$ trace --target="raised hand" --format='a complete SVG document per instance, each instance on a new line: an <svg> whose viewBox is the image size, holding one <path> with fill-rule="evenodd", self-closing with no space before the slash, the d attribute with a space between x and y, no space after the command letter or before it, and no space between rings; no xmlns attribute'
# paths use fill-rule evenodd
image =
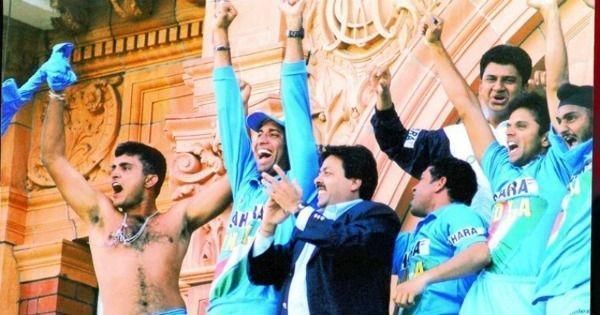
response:
<svg viewBox="0 0 600 315"><path fill-rule="evenodd" d="M306 0L281 0L279 7L282 12L286 17L286 25L289 30L299 30L302 26L302 14L304 10L306 4Z"/></svg>
<svg viewBox="0 0 600 315"><path fill-rule="evenodd" d="M418 31L423 37L424 42L428 45L441 45L441 34L443 27L443 20L437 16L431 15L425 15L421 20L418 27Z"/></svg>
<svg viewBox="0 0 600 315"><path fill-rule="evenodd" d="M216 4L214 26L214 28L217 29L227 30L230 25L233 21L237 15L237 11L231 2L227 1L217 1Z"/></svg>
<svg viewBox="0 0 600 315"><path fill-rule="evenodd" d="M389 88L391 80L391 75L387 66L379 66L372 69L369 75L369 90L375 92L377 96L377 101L376 106L377 110L383 110L391 108L393 105Z"/></svg>
<svg viewBox="0 0 600 315"><path fill-rule="evenodd" d="M242 96L242 100L247 112L248 106L248 102L251 94L252 88L252 87L249 83L245 81L240 79L239 82L240 91Z"/></svg>
<svg viewBox="0 0 600 315"><path fill-rule="evenodd" d="M262 182L265 186L271 198L283 209L289 214L297 213L298 209L298 204L300 203L302 194L301 188L290 180L285 173L278 165L274 165L273 169L274 169L279 177L279 180L265 172L262 173Z"/></svg>

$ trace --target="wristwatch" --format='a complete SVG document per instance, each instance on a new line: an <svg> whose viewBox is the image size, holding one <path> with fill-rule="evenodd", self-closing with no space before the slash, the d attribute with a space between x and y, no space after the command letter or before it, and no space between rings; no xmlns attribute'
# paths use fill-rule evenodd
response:
<svg viewBox="0 0 600 315"><path fill-rule="evenodd" d="M288 30L288 35L287 33L288 38L298 38L303 39L304 37L304 30L305 29L301 28L298 30Z"/></svg>

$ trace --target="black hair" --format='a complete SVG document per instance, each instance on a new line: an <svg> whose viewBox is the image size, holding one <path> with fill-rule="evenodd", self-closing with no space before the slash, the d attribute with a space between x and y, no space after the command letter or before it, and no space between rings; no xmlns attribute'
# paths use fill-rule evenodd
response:
<svg viewBox="0 0 600 315"><path fill-rule="evenodd" d="M532 72L532 60L526 51L519 47L507 45L498 45L485 52L480 61L480 78L482 78L486 68L491 62L503 65L513 65L521 77L523 86L527 84Z"/></svg>
<svg viewBox="0 0 600 315"><path fill-rule="evenodd" d="M538 134L541 136L548 132L550 127L550 120L547 102L545 98L536 93L532 92L527 92L519 95L509 102L508 107L508 111L511 115L516 109L522 108L526 109L534 116L534 120L539 124L539 129Z"/></svg>
<svg viewBox="0 0 600 315"><path fill-rule="evenodd" d="M450 199L454 202L460 202L470 206L473 197L477 190L477 180L476 175L470 164L468 162L452 157L448 157L436 160L430 164L431 168L430 169L432 180L436 180L445 177L446 181L445 187L447 188Z"/></svg>
<svg viewBox="0 0 600 315"><path fill-rule="evenodd" d="M119 144L115 150L115 158L124 155L133 156L137 156L140 160L143 166L143 175L154 174L158 176L158 181L154 187L154 191L157 196L159 194L166 175L166 160L162 153L158 150L152 147L139 142L129 141Z"/></svg>
<svg viewBox="0 0 600 315"><path fill-rule="evenodd" d="M329 145L321 148L321 161L332 155L337 157L342 160L342 164L344 171L345 178L349 179L353 178L361 180L361 185L359 189L359 198L366 200L370 200L374 193L378 180L378 175L376 162L371 151L362 145L355 145L351 146L343 145L337 146Z"/></svg>

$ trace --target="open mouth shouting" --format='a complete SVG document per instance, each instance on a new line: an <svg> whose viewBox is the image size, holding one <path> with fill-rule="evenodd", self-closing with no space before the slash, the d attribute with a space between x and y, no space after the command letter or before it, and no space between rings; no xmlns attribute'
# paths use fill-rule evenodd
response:
<svg viewBox="0 0 600 315"><path fill-rule="evenodd" d="M578 140L576 135L572 134L563 134L563 139L566 143L569 148L577 144Z"/></svg>
<svg viewBox="0 0 600 315"><path fill-rule="evenodd" d="M511 141L507 141L507 145L506 146L508 150L509 155L514 162L514 155L516 154L519 147L516 143Z"/></svg>
<svg viewBox="0 0 600 315"><path fill-rule="evenodd" d="M272 156L273 155L271 151L266 149L258 149L257 152L257 156L259 160L263 160L270 159Z"/></svg>
<svg viewBox="0 0 600 315"><path fill-rule="evenodd" d="M112 188L115 195L116 194L120 193L123 189L122 185L121 184L117 182L113 182L112 184Z"/></svg>

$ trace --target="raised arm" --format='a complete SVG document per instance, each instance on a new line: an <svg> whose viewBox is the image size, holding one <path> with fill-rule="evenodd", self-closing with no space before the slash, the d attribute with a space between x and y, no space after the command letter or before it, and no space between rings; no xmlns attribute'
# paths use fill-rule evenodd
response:
<svg viewBox="0 0 600 315"><path fill-rule="evenodd" d="M281 2L280 7L285 16L287 32L285 55L281 75L281 91L285 121L285 136L290 164L290 176L297 181L303 191L303 200L308 202L315 189L313 181L318 173L319 164L317 148L313 133L308 86L308 78L306 66L303 59L302 36L298 33L302 28L302 13L305 6L305 0Z"/></svg>
<svg viewBox="0 0 600 315"><path fill-rule="evenodd" d="M545 24L546 50L545 60L546 76L546 95L550 117L554 128L558 128L558 123L556 119L559 101L557 95L557 91L560 85L569 81L567 51L561 25L558 4L558 0L528 0L528 4L538 10L543 17Z"/></svg>
<svg viewBox="0 0 600 315"><path fill-rule="evenodd" d="M436 71L444 89L459 115L465 125L472 147L477 158L480 162L483 154L488 145L495 140L493 133L484 116L477 98L456 68L441 41L441 33L443 25L443 21L438 17L429 15L422 18L419 29L423 36L425 45L429 48L435 71Z"/></svg>
<svg viewBox="0 0 600 315"><path fill-rule="evenodd" d="M222 146L224 161L234 198L236 198L238 188L247 174L255 169L251 167L254 162L252 155L251 142L245 122L247 110L244 105L239 83L231 66L231 60L229 47L228 28L237 15L237 11L229 1L218 1L215 13L215 19L213 27L213 41L215 48L213 78L217 111L217 117ZM244 89L243 94L250 93Z"/></svg>
<svg viewBox="0 0 600 315"><path fill-rule="evenodd" d="M42 127L41 146L41 156L42 162L52 178L55 182L58 189L65 200L75 211L82 219L89 223L95 223L100 214L99 211L99 205L100 199L106 197L92 188L82 175L70 164L65 155L65 135L63 118L63 114L66 103L64 95L50 92L50 100L45 113Z"/></svg>
<svg viewBox="0 0 600 315"><path fill-rule="evenodd" d="M451 156L449 140L443 129L433 130L426 130L413 128L409 130L405 128L396 112L391 98L390 87L391 76L386 66L381 66L373 69L370 74L368 84L368 89L375 92L377 97L375 112L372 117L371 121L376 139L381 150L405 171L415 178L419 178L421 174L434 160Z"/></svg>
<svg viewBox="0 0 600 315"><path fill-rule="evenodd" d="M231 3L227 1L215 1L215 17L213 33L214 61L214 66L215 68L232 65L231 60L230 47L228 35L228 28L237 15L237 11Z"/></svg>
<svg viewBox="0 0 600 315"><path fill-rule="evenodd" d="M204 190L198 193L188 201L185 201L185 210L189 231L192 232L201 226L208 222L222 213L232 201L231 187L226 176L223 176Z"/></svg>

